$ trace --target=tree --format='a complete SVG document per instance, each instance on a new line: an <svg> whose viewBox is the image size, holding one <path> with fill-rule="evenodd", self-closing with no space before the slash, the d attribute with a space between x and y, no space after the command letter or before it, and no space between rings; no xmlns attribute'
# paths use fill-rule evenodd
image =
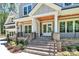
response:
<svg viewBox="0 0 79 59"><path fill-rule="evenodd" d="M13 12L15 9L15 4L14 3L10 3L8 7L8 4L7 3L3 3L2 6L2 11L0 13L0 32L1 34L5 34L5 29L4 31L5 27L4 29L4 24L7 18L9 13L12 9ZM6 12L6 8L8 11L9 12Z"/></svg>

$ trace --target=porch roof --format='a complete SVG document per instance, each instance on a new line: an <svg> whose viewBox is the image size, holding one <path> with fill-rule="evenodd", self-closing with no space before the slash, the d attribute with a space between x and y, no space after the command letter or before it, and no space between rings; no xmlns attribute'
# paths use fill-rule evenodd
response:
<svg viewBox="0 0 79 59"><path fill-rule="evenodd" d="M28 21L33 19L30 17L25 17L23 18L16 19L13 21L17 22Z"/></svg>

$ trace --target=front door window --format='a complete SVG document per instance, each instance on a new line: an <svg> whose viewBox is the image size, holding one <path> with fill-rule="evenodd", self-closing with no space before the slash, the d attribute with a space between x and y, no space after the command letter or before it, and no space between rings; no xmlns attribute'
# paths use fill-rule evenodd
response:
<svg viewBox="0 0 79 59"><path fill-rule="evenodd" d="M49 32L53 31L51 29L51 24L48 24L48 32Z"/></svg>
<svg viewBox="0 0 79 59"><path fill-rule="evenodd" d="M46 33L47 29L47 27L45 23L43 26L43 32Z"/></svg>
<svg viewBox="0 0 79 59"><path fill-rule="evenodd" d="M51 33L52 31L52 23L43 23L43 28L42 29L43 31L41 32L46 33Z"/></svg>
<svg viewBox="0 0 79 59"><path fill-rule="evenodd" d="M32 29L31 25L27 25L26 27L25 25L25 33L31 33Z"/></svg>

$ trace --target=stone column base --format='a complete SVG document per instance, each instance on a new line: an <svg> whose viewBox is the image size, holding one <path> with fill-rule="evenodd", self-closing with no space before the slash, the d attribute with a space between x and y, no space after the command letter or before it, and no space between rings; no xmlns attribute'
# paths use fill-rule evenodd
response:
<svg viewBox="0 0 79 59"><path fill-rule="evenodd" d="M59 41L60 39L60 33L53 33L53 40Z"/></svg>
<svg viewBox="0 0 79 59"><path fill-rule="evenodd" d="M60 37L60 33L53 33L53 40L56 41L57 49L57 51L61 51L61 44Z"/></svg>
<svg viewBox="0 0 79 59"><path fill-rule="evenodd" d="M61 45L61 41L57 41L57 51L60 52L61 52L62 48Z"/></svg>

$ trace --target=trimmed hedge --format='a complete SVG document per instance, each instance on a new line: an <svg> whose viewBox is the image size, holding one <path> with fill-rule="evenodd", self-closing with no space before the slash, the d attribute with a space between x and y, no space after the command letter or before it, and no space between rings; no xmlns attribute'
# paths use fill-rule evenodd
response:
<svg viewBox="0 0 79 59"><path fill-rule="evenodd" d="M79 52L79 46L64 46L62 51L72 51L73 49L77 49Z"/></svg>

